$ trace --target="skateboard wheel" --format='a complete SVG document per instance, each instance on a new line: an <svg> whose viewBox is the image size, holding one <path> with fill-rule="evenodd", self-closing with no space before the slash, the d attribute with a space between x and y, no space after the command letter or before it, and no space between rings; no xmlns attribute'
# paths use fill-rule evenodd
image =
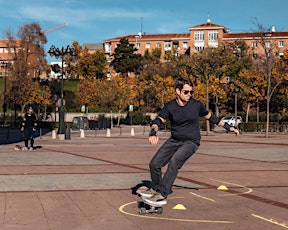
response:
<svg viewBox="0 0 288 230"><path fill-rule="evenodd" d="M146 214L146 209L143 207L142 206L139 210L139 214L141 215Z"/></svg>
<svg viewBox="0 0 288 230"><path fill-rule="evenodd" d="M157 208L156 213L158 214L162 214L163 213L163 209L164 208L161 207Z"/></svg>

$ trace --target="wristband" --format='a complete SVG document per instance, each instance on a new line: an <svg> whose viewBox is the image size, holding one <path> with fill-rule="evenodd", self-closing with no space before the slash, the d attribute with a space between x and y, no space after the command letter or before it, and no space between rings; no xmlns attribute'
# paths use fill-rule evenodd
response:
<svg viewBox="0 0 288 230"><path fill-rule="evenodd" d="M210 118L209 119L210 122L214 124L218 125L221 120L221 119L214 114L211 114Z"/></svg>
<svg viewBox="0 0 288 230"><path fill-rule="evenodd" d="M230 129L231 127L226 121L223 127L224 128L228 131L230 132Z"/></svg>
<svg viewBox="0 0 288 230"><path fill-rule="evenodd" d="M152 128L149 134L149 136L156 136L157 134L156 130L153 128Z"/></svg>

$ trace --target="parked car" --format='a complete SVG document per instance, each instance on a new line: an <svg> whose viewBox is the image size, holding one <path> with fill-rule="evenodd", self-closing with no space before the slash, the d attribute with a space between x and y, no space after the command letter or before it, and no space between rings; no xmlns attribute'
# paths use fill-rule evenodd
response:
<svg viewBox="0 0 288 230"><path fill-rule="evenodd" d="M221 119L225 122L226 122L231 126L235 126L235 120L236 122L235 117L236 116L225 116L225 117ZM237 125L242 122L242 118L241 116L237 116Z"/></svg>

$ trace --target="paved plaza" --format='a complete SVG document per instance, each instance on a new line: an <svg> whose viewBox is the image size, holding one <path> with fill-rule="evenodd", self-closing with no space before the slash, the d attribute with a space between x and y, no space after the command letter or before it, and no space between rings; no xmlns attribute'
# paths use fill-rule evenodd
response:
<svg viewBox="0 0 288 230"><path fill-rule="evenodd" d="M164 207L163 214L155 214L139 215L137 205L137 196L133 195L130 188L144 180L150 179L148 166L150 159L169 135L169 132L159 132L160 143L155 146L148 144L148 131L143 128L121 130L114 128L109 133L105 130L86 131L84 136L78 131L73 131L69 140L52 139L51 132L36 138L35 144L38 148L33 151L14 151L15 143L4 144L0 146L0 230L90 230L101 229L105 230L166 229L181 230L185 229L218 230L244 230L288 229L288 135L272 134L267 138L262 134L243 134L237 137L232 134L223 132L213 132L208 136L203 132L201 145L196 154L190 158L179 172L174 188L174 192L168 198L168 204Z"/></svg>

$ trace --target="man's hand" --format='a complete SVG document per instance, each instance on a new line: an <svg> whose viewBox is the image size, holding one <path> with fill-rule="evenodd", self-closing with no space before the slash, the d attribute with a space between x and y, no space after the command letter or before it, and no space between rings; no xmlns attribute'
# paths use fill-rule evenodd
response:
<svg viewBox="0 0 288 230"><path fill-rule="evenodd" d="M159 139L159 137L157 136L149 136L149 139L148 139L151 144L154 145L158 143Z"/></svg>
<svg viewBox="0 0 288 230"><path fill-rule="evenodd" d="M232 128L231 126L230 131L235 133L237 137L239 134L239 130L237 128L233 127Z"/></svg>

